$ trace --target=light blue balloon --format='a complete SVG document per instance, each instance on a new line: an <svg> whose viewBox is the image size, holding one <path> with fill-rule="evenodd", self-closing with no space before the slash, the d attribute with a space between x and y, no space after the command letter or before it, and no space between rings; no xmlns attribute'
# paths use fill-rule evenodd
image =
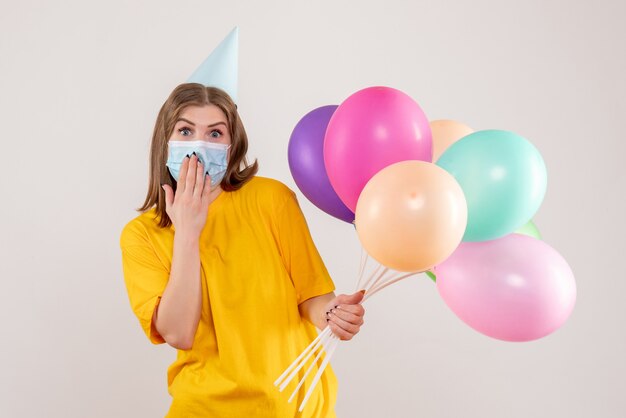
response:
<svg viewBox="0 0 626 418"><path fill-rule="evenodd" d="M499 238L512 232L526 224L535 214L542 202L546 191L547 179L546 167L538 150L526 139L512 132L500 130L484 130L467 135L449 147L436 163L455 177L464 192L468 207L468 222L463 241L484 241Z"/></svg>
<svg viewBox="0 0 626 418"><path fill-rule="evenodd" d="M208 86L220 88L230 95L233 101L237 102L238 83L237 85L238 67L238 38L239 30L236 26L229 34L213 51L188 79L187 83L199 83Z"/></svg>

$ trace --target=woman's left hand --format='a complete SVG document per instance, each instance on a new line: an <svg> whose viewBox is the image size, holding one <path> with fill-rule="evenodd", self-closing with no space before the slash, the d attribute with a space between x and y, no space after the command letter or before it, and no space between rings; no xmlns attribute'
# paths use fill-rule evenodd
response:
<svg viewBox="0 0 626 418"><path fill-rule="evenodd" d="M364 296L364 292L360 291L350 295L341 295L337 296L328 303L325 308L325 312L327 323L333 333L342 340L351 340L359 331L364 322L363 318L365 313L364 307L360 304Z"/></svg>

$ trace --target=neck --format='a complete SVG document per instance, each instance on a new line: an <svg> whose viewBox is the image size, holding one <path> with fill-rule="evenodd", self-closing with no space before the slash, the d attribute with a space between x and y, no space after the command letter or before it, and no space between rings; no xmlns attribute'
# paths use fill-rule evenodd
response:
<svg viewBox="0 0 626 418"><path fill-rule="evenodd" d="M209 204L213 202L219 195L222 191L222 189L220 185L218 185L210 191L209 196Z"/></svg>

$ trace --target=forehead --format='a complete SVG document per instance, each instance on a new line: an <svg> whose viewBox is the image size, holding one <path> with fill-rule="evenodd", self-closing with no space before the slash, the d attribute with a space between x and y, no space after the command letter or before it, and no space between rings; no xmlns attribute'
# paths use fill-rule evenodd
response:
<svg viewBox="0 0 626 418"><path fill-rule="evenodd" d="M179 117L186 119L198 125L210 125L219 122L223 122L227 124L227 118L223 111L218 106L211 104L210 105L196 106L189 106L183 109Z"/></svg>

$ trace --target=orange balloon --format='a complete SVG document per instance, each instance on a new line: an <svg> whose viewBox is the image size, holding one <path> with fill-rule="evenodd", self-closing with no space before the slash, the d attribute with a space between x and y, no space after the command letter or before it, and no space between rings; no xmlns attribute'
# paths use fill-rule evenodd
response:
<svg viewBox="0 0 626 418"><path fill-rule="evenodd" d="M474 130L462 123L451 120L436 120L430 122L431 132L432 132L433 154L432 162L436 162L446 149L461 138L474 132Z"/></svg>
<svg viewBox="0 0 626 418"><path fill-rule="evenodd" d="M428 162L411 160L390 165L379 172L368 182L360 195L355 212L355 223L358 236L365 250L381 264L394 270L410 272L427 270L447 259L461 242L467 223L467 205L462 189L452 175L436 165Z"/></svg>

